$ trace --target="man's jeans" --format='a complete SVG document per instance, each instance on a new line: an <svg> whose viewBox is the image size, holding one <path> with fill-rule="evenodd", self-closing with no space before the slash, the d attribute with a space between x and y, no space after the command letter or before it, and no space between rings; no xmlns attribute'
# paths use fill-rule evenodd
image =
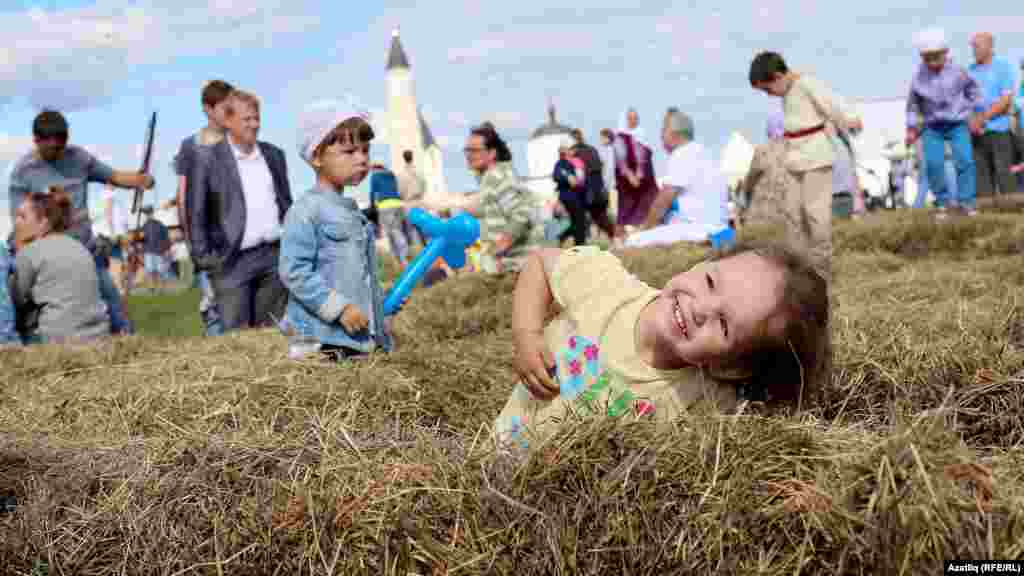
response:
<svg viewBox="0 0 1024 576"><path fill-rule="evenodd" d="M201 292L200 309L200 314L204 324L206 336L221 336L224 332L224 328L222 320L218 310L212 284L209 279L208 273L204 270L195 275Z"/></svg>
<svg viewBox="0 0 1024 576"><path fill-rule="evenodd" d="M110 315L111 333L116 334L132 335L133 331L124 310L119 293L111 276L107 259L96 256L95 260L99 284L100 295L107 307Z"/></svg>
<svg viewBox="0 0 1024 576"><path fill-rule="evenodd" d="M918 179L918 190L913 203L913 208L921 209L925 207L927 195L930 189L928 177L926 168L922 168L919 172ZM944 175L947 188L947 191L957 191L957 175L952 160L946 159L944 163Z"/></svg>
<svg viewBox="0 0 1024 576"><path fill-rule="evenodd" d="M937 207L946 207L950 198L944 177L945 141L950 142L957 179L957 198L959 206L964 209L974 209L976 205L976 169L971 142L971 136L966 122L958 123L938 123L927 126L921 135L929 186L935 195Z"/></svg>

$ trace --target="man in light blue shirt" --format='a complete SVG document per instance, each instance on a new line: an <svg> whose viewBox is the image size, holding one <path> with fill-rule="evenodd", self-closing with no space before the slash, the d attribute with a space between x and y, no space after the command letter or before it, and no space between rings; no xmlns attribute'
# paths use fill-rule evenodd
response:
<svg viewBox="0 0 1024 576"><path fill-rule="evenodd" d="M976 192L978 196L1002 194L1013 194L1016 190L1016 180L1010 169L1013 159L1013 143L1010 131L1010 113L1012 109L1015 84L1013 67L1006 59L994 57L992 34L983 32L974 35L971 42L976 62L969 67L969 72L980 87L981 97L974 105L971 127L973 149L977 173Z"/></svg>

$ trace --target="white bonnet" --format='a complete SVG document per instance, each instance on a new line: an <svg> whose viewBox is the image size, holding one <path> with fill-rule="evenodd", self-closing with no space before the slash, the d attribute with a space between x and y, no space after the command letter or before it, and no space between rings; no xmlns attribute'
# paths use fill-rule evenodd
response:
<svg viewBox="0 0 1024 576"><path fill-rule="evenodd" d="M300 116L298 124L298 140L299 154L307 163L311 163L313 153L328 134L340 124L352 118L358 117L370 122L369 113L362 109L349 98L345 101L337 100L323 100L315 102L305 108Z"/></svg>

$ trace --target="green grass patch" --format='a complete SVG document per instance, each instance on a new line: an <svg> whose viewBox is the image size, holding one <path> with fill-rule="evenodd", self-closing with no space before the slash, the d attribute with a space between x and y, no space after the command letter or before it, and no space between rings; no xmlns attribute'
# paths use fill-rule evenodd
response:
<svg viewBox="0 0 1024 576"><path fill-rule="evenodd" d="M128 296L125 300L129 317L134 324L137 334L145 336L178 337L199 336L203 334L203 326L199 311L200 292L197 288L181 292L151 293L144 289Z"/></svg>

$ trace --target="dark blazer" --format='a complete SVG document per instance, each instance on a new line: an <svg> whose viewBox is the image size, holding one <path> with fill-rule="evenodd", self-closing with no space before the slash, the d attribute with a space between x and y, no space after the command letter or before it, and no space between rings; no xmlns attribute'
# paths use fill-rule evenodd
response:
<svg viewBox="0 0 1024 576"><path fill-rule="evenodd" d="M238 253L244 234L247 216L245 199L236 159L226 136L225 139L203 153L197 154L192 168L189 205L193 259L199 269L216 269L230 264ZM285 216L292 203L285 156L281 149L269 143L258 142L262 156L267 163L273 180L279 220L283 222Z"/></svg>

